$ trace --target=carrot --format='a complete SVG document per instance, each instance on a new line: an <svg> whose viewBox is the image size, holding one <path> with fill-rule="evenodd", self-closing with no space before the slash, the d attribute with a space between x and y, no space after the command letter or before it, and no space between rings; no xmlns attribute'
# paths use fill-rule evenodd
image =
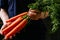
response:
<svg viewBox="0 0 60 40"><path fill-rule="evenodd" d="M26 22L23 22L23 25L17 29L17 32L15 32L15 34L19 32L20 31L25 27L28 22L28 20L26 19L23 20Z"/></svg>
<svg viewBox="0 0 60 40"><path fill-rule="evenodd" d="M13 21L17 19L19 17L23 16L27 14L27 12L24 12L20 14L11 18L5 21L8 22Z"/></svg>
<svg viewBox="0 0 60 40"><path fill-rule="evenodd" d="M22 21L14 28L7 34L5 35L5 39L11 38L9 37L11 36L17 33L17 32L22 30L27 23L28 21L29 20L25 19Z"/></svg>
<svg viewBox="0 0 60 40"><path fill-rule="evenodd" d="M11 23L12 24L6 27L6 28L2 30L2 34L5 35L11 30L22 20L24 19L21 17L20 17L15 20L15 21Z"/></svg>

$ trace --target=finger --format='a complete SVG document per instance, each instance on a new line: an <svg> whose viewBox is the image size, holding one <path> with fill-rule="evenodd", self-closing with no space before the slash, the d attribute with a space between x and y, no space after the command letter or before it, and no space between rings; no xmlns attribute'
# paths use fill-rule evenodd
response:
<svg viewBox="0 0 60 40"><path fill-rule="evenodd" d="M6 26L1 29L3 29L7 27L7 26L11 24L11 22L9 22L4 25Z"/></svg>
<svg viewBox="0 0 60 40"><path fill-rule="evenodd" d="M29 11L27 15L31 17L37 16L36 15L36 13L30 11L30 13Z"/></svg>
<svg viewBox="0 0 60 40"><path fill-rule="evenodd" d="M9 40L7 39L1 39L4 40Z"/></svg>
<svg viewBox="0 0 60 40"><path fill-rule="evenodd" d="M1 28L2 31L7 25L5 23Z"/></svg>
<svg viewBox="0 0 60 40"><path fill-rule="evenodd" d="M49 16L49 12L46 11L45 14L45 18Z"/></svg>
<svg viewBox="0 0 60 40"><path fill-rule="evenodd" d="M36 12L36 10L32 10L30 7L29 11L34 12Z"/></svg>
<svg viewBox="0 0 60 40"><path fill-rule="evenodd" d="M1 40L5 40L7 39L3 39Z"/></svg>
<svg viewBox="0 0 60 40"><path fill-rule="evenodd" d="M5 36L3 39L3 40L7 40Z"/></svg>
<svg viewBox="0 0 60 40"><path fill-rule="evenodd" d="M44 12L41 12L40 17L42 19L44 19Z"/></svg>
<svg viewBox="0 0 60 40"><path fill-rule="evenodd" d="M4 25L1 27L0 34L3 35L2 30L8 25Z"/></svg>
<svg viewBox="0 0 60 40"><path fill-rule="evenodd" d="M0 30L0 34L2 35L2 30Z"/></svg>
<svg viewBox="0 0 60 40"><path fill-rule="evenodd" d="M30 11L35 13L36 12L38 11L34 10L30 10Z"/></svg>

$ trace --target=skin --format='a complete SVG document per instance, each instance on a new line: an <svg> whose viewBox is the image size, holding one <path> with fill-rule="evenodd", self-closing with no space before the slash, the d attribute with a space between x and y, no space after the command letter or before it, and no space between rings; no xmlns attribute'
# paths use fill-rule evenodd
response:
<svg viewBox="0 0 60 40"><path fill-rule="evenodd" d="M7 27L6 23L6 20L10 18L8 16L4 9L1 9L0 12L0 17L3 22L3 24L1 28L1 31L6 25Z"/></svg>
<svg viewBox="0 0 60 40"><path fill-rule="evenodd" d="M31 19L34 20L44 19L48 17L49 16L47 10L46 12L42 12L34 10L29 9L28 14L26 15L30 16Z"/></svg>

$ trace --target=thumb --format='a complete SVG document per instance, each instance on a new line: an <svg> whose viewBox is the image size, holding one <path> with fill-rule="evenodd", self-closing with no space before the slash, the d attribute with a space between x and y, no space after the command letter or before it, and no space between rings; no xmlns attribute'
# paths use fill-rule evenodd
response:
<svg viewBox="0 0 60 40"><path fill-rule="evenodd" d="M3 25L0 30L0 34L3 35L2 31L6 26L7 25Z"/></svg>
<svg viewBox="0 0 60 40"><path fill-rule="evenodd" d="M3 24L3 26L1 27L1 31L2 30L6 27L12 23L10 22Z"/></svg>
<svg viewBox="0 0 60 40"><path fill-rule="evenodd" d="M4 24L3 26L2 24L1 30L3 30L7 25L8 24Z"/></svg>

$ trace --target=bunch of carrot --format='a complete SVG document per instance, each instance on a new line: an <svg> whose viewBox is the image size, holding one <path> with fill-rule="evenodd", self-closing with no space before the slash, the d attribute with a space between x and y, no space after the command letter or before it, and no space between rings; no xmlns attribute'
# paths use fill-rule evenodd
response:
<svg viewBox="0 0 60 40"><path fill-rule="evenodd" d="M9 19L5 21L8 23L10 22L10 24L2 30L2 34L4 35L4 39L9 39L10 37L11 36L12 36L23 29L28 22L29 17L27 16L27 12L23 12L25 13L22 13Z"/></svg>

